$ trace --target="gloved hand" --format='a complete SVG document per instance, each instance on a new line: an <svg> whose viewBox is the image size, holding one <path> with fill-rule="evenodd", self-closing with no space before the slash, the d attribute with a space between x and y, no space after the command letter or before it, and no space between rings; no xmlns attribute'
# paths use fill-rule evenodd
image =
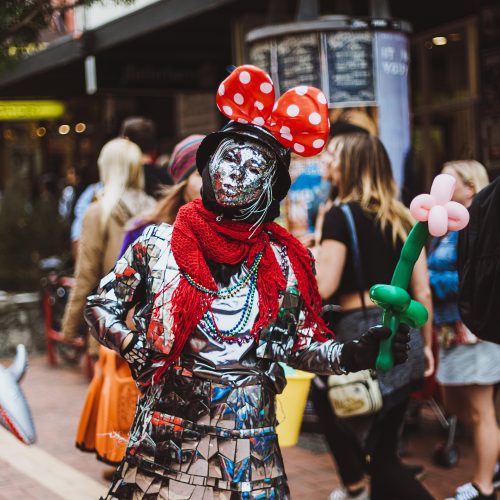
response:
<svg viewBox="0 0 500 500"><path fill-rule="evenodd" d="M126 346L121 349L121 355L128 363L133 377L139 387L150 381L156 370L160 365L162 355L145 347L144 340L139 336L137 332L132 332L132 337L127 339Z"/></svg>
<svg viewBox="0 0 500 500"><path fill-rule="evenodd" d="M341 355L341 365L346 371L351 372L375 368L375 364L378 354L380 341L387 338L391 335L391 330L381 325L378 325L371 328L358 339L344 344ZM400 364L406 361L408 357L409 343L410 338L408 325L401 323L394 338L393 349L394 364Z"/></svg>

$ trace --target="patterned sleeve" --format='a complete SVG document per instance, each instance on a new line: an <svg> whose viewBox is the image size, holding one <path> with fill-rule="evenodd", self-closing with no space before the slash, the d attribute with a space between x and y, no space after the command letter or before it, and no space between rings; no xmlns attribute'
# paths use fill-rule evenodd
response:
<svg viewBox="0 0 500 500"><path fill-rule="evenodd" d="M283 362L294 368L324 375L345 373L341 365L342 343L334 340L328 340L324 342L314 340L312 330L301 328L302 321L301 300L298 295L288 290L284 293L282 305L277 319L274 323L263 329L260 335L257 356Z"/></svg>
<svg viewBox="0 0 500 500"><path fill-rule="evenodd" d="M147 249L148 241L153 227L144 232L142 236L134 242L117 262L113 270L101 280L97 293L88 297L85 312L85 318L90 327L91 334L103 345L121 354L121 346L124 339L132 332L126 325L126 317L128 312L138 301L138 297L143 295L147 277L148 260Z"/></svg>
<svg viewBox="0 0 500 500"><path fill-rule="evenodd" d="M325 375L345 373L341 365L341 354L343 343L333 340L322 342L314 340L312 330L303 328L304 314L302 310L303 302L297 288L296 280L292 269L286 262L282 261L282 268L286 270L285 274L288 283L287 288L283 293L281 305L277 320L263 329L260 334L257 355L262 358L283 362L294 368Z"/></svg>
<svg viewBox="0 0 500 500"><path fill-rule="evenodd" d="M303 334L300 338L301 343L295 347L288 359L287 364L294 368L322 375L339 374L345 374L345 370L342 366L342 350L343 344L335 340L328 340L324 342L317 341L312 338L312 333L310 337Z"/></svg>

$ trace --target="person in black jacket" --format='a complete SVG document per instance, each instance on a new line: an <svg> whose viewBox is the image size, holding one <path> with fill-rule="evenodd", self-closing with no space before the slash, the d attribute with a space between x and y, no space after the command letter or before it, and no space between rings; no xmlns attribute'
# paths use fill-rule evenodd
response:
<svg viewBox="0 0 500 500"><path fill-rule="evenodd" d="M464 322L476 336L484 340L500 344L500 334L498 328L498 306L500 302L500 177L498 177L476 195L469 209L470 217L469 225L459 233L458 250L459 294L459 309Z"/></svg>

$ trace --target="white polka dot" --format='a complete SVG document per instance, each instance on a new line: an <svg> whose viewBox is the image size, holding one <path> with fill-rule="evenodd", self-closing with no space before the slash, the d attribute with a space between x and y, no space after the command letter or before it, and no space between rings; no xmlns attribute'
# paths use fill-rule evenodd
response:
<svg viewBox="0 0 500 500"><path fill-rule="evenodd" d="M260 126L264 125L265 121L264 118L260 117L257 117L253 119L252 122L253 123Z"/></svg>
<svg viewBox="0 0 500 500"><path fill-rule="evenodd" d="M294 104L287 106L287 115L291 117L295 117L299 114L299 110L300 111L298 106Z"/></svg>
<svg viewBox="0 0 500 500"><path fill-rule="evenodd" d="M315 112L314 112L310 114L308 119L311 124L316 125L320 123L321 121L321 116L319 113Z"/></svg>
<svg viewBox="0 0 500 500"><path fill-rule="evenodd" d="M255 101L254 105L257 109L262 110L264 108L264 104L263 103L259 101Z"/></svg>
<svg viewBox="0 0 500 500"><path fill-rule="evenodd" d="M240 83L247 84L250 82L251 78L250 73L247 71L242 71L239 76Z"/></svg>
<svg viewBox="0 0 500 500"><path fill-rule="evenodd" d="M244 102L244 97L240 93L236 93L233 98L234 102L238 105L242 105Z"/></svg>
<svg viewBox="0 0 500 500"><path fill-rule="evenodd" d="M293 145L293 149L298 153L301 153L305 151L305 147L302 145L298 143L296 143Z"/></svg>
<svg viewBox="0 0 500 500"><path fill-rule="evenodd" d="M282 126L280 129L280 135L285 139L291 141L293 140L293 137L290 132L290 128L286 126Z"/></svg>
<svg viewBox="0 0 500 500"><path fill-rule="evenodd" d="M231 107L226 105L224 105L223 108L224 113L230 116L233 114L233 111Z"/></svg>
<svg viewBox="0 0 500 500"><path fill-rule="evenodd" d="M318 102L322 104L326 104L327 102L325 95L321 92L319 92L317 96L317 98Z"/></svg>
<svg viewBox="0 0 500 500"><path fill-rule="evenodd" d="M307 93L308 89L308 87L304 86L298 86L300 87L296 87L295 90L296 94L301 95L305 95Z"/></svg>
<svg viewBox="0 0 500 500"><path fill-rule="evenodd" d="M268 94L272 92L273 88L273 86L269 83L265 82L260 85L260 89L264 94Z"/></svg>
<svg viewBox="0 0 500 500"><path fill-rule="evenodd" d="M218 92L220 96L223 96L225 92L225 87L223 83L221 83L219 87Z"/></svg>
<svg viewBox="0 0 500 500"><path fill-rule="evenodd" d="M273 104L273 108L272 111L275 111L276 110L278 106L278 102L275 102L274 106Z"/></svg>
<svg viewBox="0 0 500 500"><path fill-rule="evenodd" d="M320 139L316 139L312 144L315 149L320 149L324 146L325 142L324 140Z"/></svg>
<svg viewBox="0 0 500 500"><path fill-rule="evenodd" d="M247 124L248 122L247 120L242 118L238 118L237 120L238 122L243 124Z"/></svg>

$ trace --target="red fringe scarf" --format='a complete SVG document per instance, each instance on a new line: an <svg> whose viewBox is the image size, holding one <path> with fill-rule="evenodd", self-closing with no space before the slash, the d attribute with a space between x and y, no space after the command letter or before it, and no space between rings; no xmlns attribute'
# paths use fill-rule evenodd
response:
<svg viewBox="0 0 500 500"><path fill-rule="evenodd" d="M252 234L252 224L228 220L216 221L217 215L205 208L199 199L181 207L174 224L171 245L175 260L180 270L188 274L195 283L205 288L217 292L218 288L205 259L221 263L233 265L245 260L249 269L258 253L263 252L258 271L257 286L259 297L259 314L251 332L257 339L260 329L276 320L279 310L279 292L286 288L286 281L271 245L271 241L286 246L289 259L297 281L299 292L304 302L305 318L305 326L313 329L315 340L326 341L324 333L331 334L321 316L321 300L313 270L313 258L304 246L286 230L274 222L269 222L262 225ZM173 334L174 342L172 350L166 359L163 367L159 369L155 375L155 382L159 380L168 367L179 357L189 337L213 302L214 296L199 290L190 284L182 273L179 284L172 296Z"/></svg>

